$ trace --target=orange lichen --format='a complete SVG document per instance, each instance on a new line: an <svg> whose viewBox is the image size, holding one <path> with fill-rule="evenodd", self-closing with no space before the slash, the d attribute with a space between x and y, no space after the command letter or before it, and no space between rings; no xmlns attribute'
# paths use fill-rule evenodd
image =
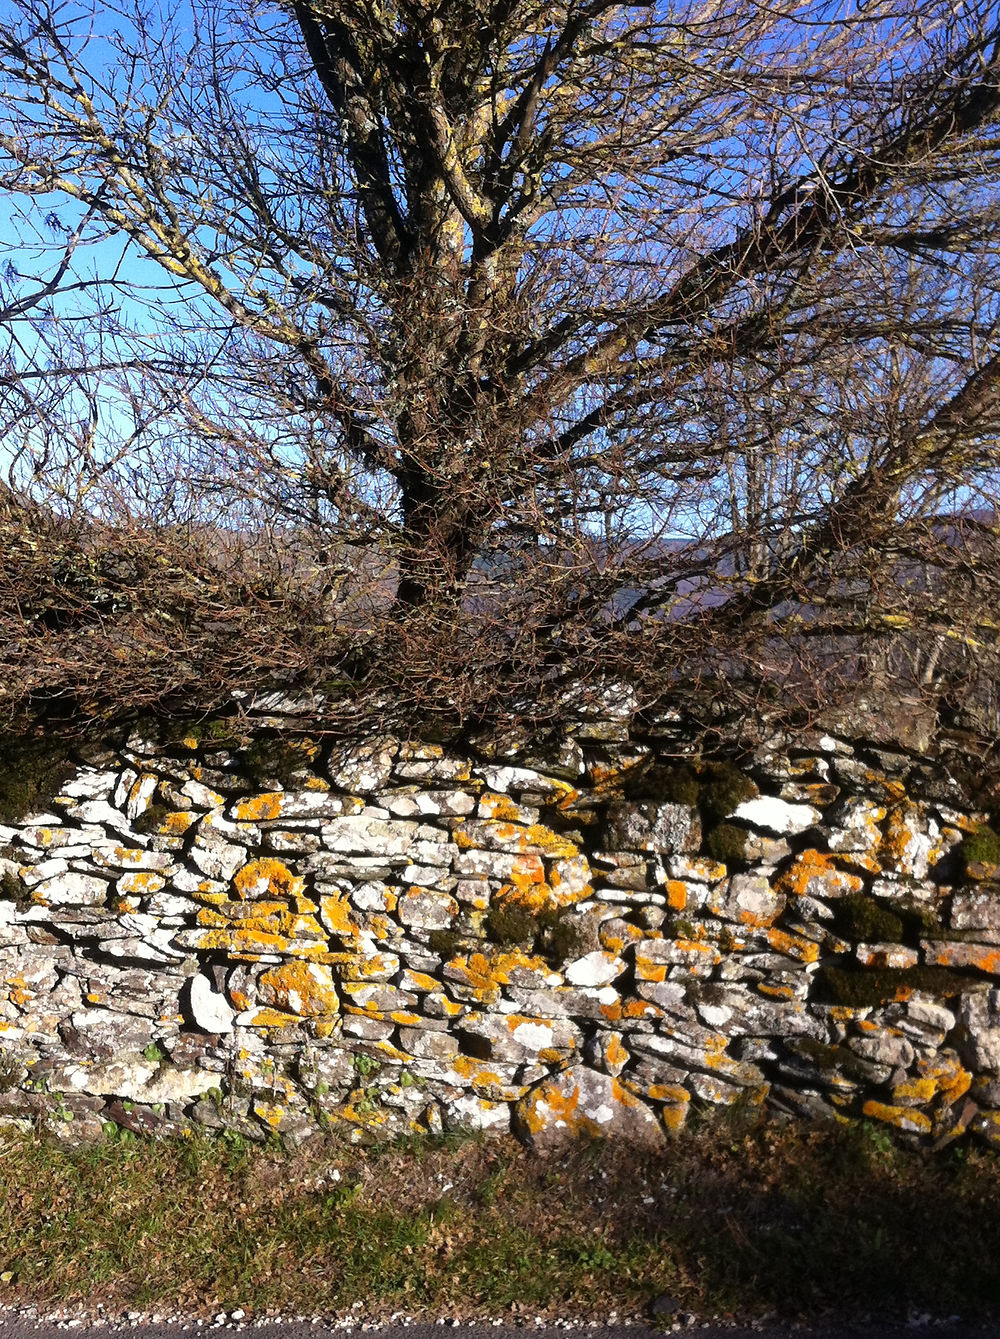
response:
<svg viewBox="0 0 1000 1339"><path fill-rule="evenodd" d="M838 868L834 854L810 848L801 852L790 866L775 880L775 889L793 896L836 896L860 891L864 885L860 877Z"/></svg>
<svg viewBox="0 0 1000 1339"><path fill-rule="evenodd" d="M329 1017L339 1013L339 1000L330 968L316 963L290 962L263 972L258 985L260 998L263 1003L277 1006L302 1017Z"/></svg>
<svg viewBox="0 0 1000 1339"><path fill-rule="evenodd" d="M355 914L345 893L338 891L336 893L320 896L321 915L324 923L331 933L342 937L353 938L359 934L359 927Z"/></svg>
<svg viewBox="0 0 1000 1339"><path fill-rule="evenodd" d="M611 1022L648 1017L662 1017L662 1011L659 1007L647 1001L639 999L633 999L626 1001L618 1000L614 1002L600 1006L600 1011L603 1017Z"/></svg>
<svg viewBox="0 0 1000 1339"><path fill-rule="evenodd" d="M279 792L261 794L240 802L236 809L236 818L242 821L256 821L276 819L281 814L283 795Z"/></svg>
<svg viewBox="0 0 1000 1339"><path fill-rule="evenodd" d="M521 808L507 796L488 791L483 793L479 801L478 812L482 817L495 820L505 820L509 822L520 822Z"/></svg>
<svg viewBox="0 0 1000 1339"><path fill-rule="evenodd" d="M863 1116L892 1125L903 1130L923 1134L929 1134L931 1130L931 1118L923 1112L910 1107L900 1107L869 1100L864 1103L862 1110Z"/></svg>
<svg viewBox="0 0 1000 1339"><path fill-rule="evenodd" d="M140 893L151 894L158 892L165 886L165 880L163 876L153 871L144 871L140 870L126 873L119 879L118 890L124 894Z"/></svg>
<svg viewBox="0 0 1000 1339"><path fill-rule="evenodd" d="M183 835L197 819L197 813L181 810L168 813L159 827L160 832L167 835Z"/></svg>
<svg viewBox="0 0 1000 1339"><path fill-rule="evenodd" d="M928 965L951 967L972 967L992 975L1000 975L1000 947L958 942L937 942L924 943L925 961Z"/></svg>
<svg viewBox="0 0 1000 1339"><path fill-rule="evenodd" d="M239 897L249 899L269 896L286 898L303 893L304 885L302 878L293 874L284 863L274 858L266 857L252 860L240 869L233 878L233 885Z"/></svg>
<svg viewBox="0 0 1000 1339"><path fill-rule="evenodd" d="M935 1080L930 1078L910 1078L893 1086L892 1091L893 1102L897 1105L906 1105L911 1103L922 1104L930 1101L937 1092L937 1084Z"/></svg>
<svg viewBox="0 0 1000 1339"><path fill-rule="evenodd" d="M770 998L781 1000L789 1000L793 998L795 993L793 987L789 985L775 984L770 984L762 981L757 983L757 988L758 992Z"/></svg>
<svg viewBox="0 0 1000 1339"><path fill-rule="evenodd" d="M456 956L449 964L449 968L462 976L467 984L475 990L492 993L501 986L511 984L511 977L516 970L523 969L533 972L548 973L548 965L542 957L514 949L509 951L495 951L488 956L481 952L475 952L467 956Z"/></svg>
<svg viewBox="0 0 1000 1339"><path fill-rule="evenodd" d="M686 906L688 889L686 883L681 880L668 880L665 886L665 891L668 906L672 909L678 911L684 910Z"/></svg>
<svg viewBox="0 0 1000 1339"><path fill-rule="evenodd" d="M815 942L776 928L766 930L766 936L769 944L777 951L809 965L819 959L819 946Z"/></svg>

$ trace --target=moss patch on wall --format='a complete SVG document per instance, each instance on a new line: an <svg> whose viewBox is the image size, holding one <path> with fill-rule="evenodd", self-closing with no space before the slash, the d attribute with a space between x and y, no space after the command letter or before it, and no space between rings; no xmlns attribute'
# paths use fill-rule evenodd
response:
<svg viewBox="0 0 1000 1339"><path fill-rule="evenodd" d="M61 786L76 770L70 747L64 739L39 732L20 732L12 728L0 733L0 823L18 821L31 811L46 808Z"/></svg>

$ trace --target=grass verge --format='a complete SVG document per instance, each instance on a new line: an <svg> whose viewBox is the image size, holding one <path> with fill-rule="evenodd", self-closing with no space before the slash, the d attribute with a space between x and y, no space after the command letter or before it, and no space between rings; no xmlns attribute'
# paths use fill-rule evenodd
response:
<svg viewBox="0 0 1000 1339"><path fill-rule="evenodd" d="M881 1129L719 1120L685 1133L656 1156L594 1143L541 1159L509 1140L399 1143L364 1150L329 1139L292 1153L219 1139L144 1142L131 1137L77 1150L22 1134L5 1133L0 1141L0 1302L55 1307L102 1304L108 1315L132 1309L198 1313L241 1306L250 1314L340 1315L359 1302L371 1318L403 1312L420 1318L638 1314L658 1295L697 1315L904 1318L909 1309L985 1319L1000 1297L1000 1158L990 1151L958 1148L937 1157L896 1145Z"/></svg>

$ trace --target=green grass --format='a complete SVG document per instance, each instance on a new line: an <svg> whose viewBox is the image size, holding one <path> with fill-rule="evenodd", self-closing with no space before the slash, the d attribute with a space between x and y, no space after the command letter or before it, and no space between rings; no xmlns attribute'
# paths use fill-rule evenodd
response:
<svg viewBox="0 0 1000 1339"><path fill-rule="evenodd" d="M684 1133L656 1155L587 1144L544 1160L509 1140L411 1141L363 1150L331 1137L292 1154L223 1138L148 1142L128 1136L76 1151L23 1134L5 1133L0 1146L0 1303L103 1306L110 1316L129 1309L184 1310L197 1314L240 1305L251 1315L308 1313L333 1317L361 1302L365 1315L482 1318L508 1313L591 1316L640 1314L655 1296L668 1292L682 1309L706 1316L876 1315L902 1320L908 1308L985 1318L1000 1296L1000 1157L985 1149L958 1149L935 1157L897 1144L882 1127L784 1124L738 1115Z"/></svg>

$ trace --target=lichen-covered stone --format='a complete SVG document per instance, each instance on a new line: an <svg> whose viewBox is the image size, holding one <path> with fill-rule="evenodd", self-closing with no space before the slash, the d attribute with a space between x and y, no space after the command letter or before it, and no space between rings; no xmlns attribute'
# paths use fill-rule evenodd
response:
<svg viewBox="0 0 1000 1339"><path fill-rule="evenodd" d="M516 1129L534 1147L542 1149L555 1147L569 1139L585 1135L589 1137L613 1137L619 1141L654 1147L663 1142L663 1130L652 1110L614 1077L577 1065L542 1083L517 1105L514 1117Z"/></svg>

